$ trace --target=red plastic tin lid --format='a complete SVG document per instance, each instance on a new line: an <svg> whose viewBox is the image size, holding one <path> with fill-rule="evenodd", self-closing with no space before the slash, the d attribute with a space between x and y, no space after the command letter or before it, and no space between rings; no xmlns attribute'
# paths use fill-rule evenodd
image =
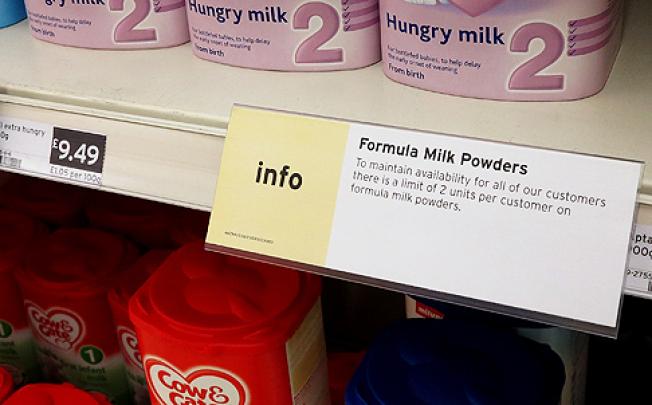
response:
<svg viewBox="0 0 652 405"><path fill-rule="evenodd" d="M136 294L130 303L130 316L135 325L145 324L182 340L190 339L206 341L207 345L254 345L285 340L294 331L318 298L320 290L319 277L270 265L238 259L204 251L202 241L186 245L172 254Z"/></svg>
<svg viewBox="0 0 652 405"><path fill-rule="evenodd" d="M12 395L3 405L27 405L29 404L38 405L110 405L110 403L102 394L86 392L70 384L32 384L21 388Z"/></svg>
<svg viewBox="0 0 652 405"><path fill-rule="evenodd" d="M119 275L115 283L109 292L109 298L112 304L117 306L126 312L128 309L128 302L133 295L160 266L170 254L171 252L167 250L151 250L141 257L127 270Z"/></svg>
<svg viewBox="0 0 652 405"><path fill-rule="evenodd" d="M169 248L174 246L170 234L171 230L173 208L163 204L142 199L99 192L85 210L86 215L93 226L118 233L146 246L160 248Z"/></svg>
<svg viewBox="0 0 652 405"><path fill-rule="evenodd" d="M40 223L23 214L10 210L0 208L0 272L8 271L14 269L21 261L28 250L32 248L32 244L36 239L45 235L46 231L45 227Z"/></svg>
<svg viewBox="0 0 652 405"><path fill-rule="evenodd" d="M78 295L84 295L101 290L107 290L114 275L133 262L137 253L136 249L126 241L114 235L93 229L60 229L42 241L38 249L38 254L28 259L26 263L17 273L17 277L24 289L28 286L43 288L49 290L66 290L67 294Z"/></svg>
<svg viewBox="0 0 652 405"><path fill-rule="evenodd" d="M4 368L0 366L0 403L2 403L9 395L12 391L14 387L12 375Z"/></svg>
<svg viewBox="0 0 652 405"><path fill-rule="evenodd" d="M80 216L83 203L83 190L76 187L59 183L22 176L15 176L3 187L0 205L19 211L52 224L63 225L69 225L75 222Z"/></svg>

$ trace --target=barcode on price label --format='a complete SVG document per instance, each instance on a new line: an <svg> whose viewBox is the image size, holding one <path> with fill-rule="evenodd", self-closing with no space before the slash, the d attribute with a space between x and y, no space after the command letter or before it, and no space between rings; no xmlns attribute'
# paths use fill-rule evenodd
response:
<svg viewBox="0 0 652 405"><path fill-rule="evenodd" d="M14 169L20 169L22 161L22 159L20 159L10 156L9 152L6 152L2 150L0 150L0 166L3 166L8 167Z"/></svg>

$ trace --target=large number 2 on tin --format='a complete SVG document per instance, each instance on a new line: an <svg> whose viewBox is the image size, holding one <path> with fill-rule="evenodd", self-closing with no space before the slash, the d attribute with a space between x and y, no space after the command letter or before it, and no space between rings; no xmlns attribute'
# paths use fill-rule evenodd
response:
<svg viewBox="0 0 652 405"><path fill-rule="evenodd" d="M157 39L156 30L152 28L144 29L136 29L135 27L147 18L151 10L150 0L133 0L135 5L134 10L120 21L115 28L114 33L114 41L121 43L152 41ZM125 0L109 0L109 9L112 11L123 11Z"/></svg>
<svg viewBox="0 0 652 405"><path fill-rule="evenodd" d="M510 46L510 50L513 52L525 53L529 51L531 42L535 39L540 39L544 41L544 48L542 52L519 67L513 73L509 81L509 90L559 90L564 88L564 83L565 79L564 75L538 75L542 70L550 66L560 58L564 49L564 37L558 28L549 24L541 23L532 23L519 28L512 38Z"/></svg>
<svg viewBox="0 0 652 405"><path fill-rule="evenodd" d="M333 7L327 4L319 2L311 2L301 5L296 11L293 18L293 29L308 30L311 18L317 16L322 20L322 25L320 29L312 35L305 39L298 47L295 54L295 61L297 64L302 63L334 63L343 61L343 51L341 48L331 49L318 49L336 35L340 27L340 19L338 11Z"/></svg>

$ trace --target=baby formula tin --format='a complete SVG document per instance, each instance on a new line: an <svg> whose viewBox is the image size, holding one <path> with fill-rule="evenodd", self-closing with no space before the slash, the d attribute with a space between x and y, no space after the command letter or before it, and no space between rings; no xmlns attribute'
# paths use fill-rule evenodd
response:
<svg viewBox="0 0 652 405"><path fill-rule="evenodd" d="M360 364L365 352L328 352L328 371L331 400L331 405L344 405L346 387Z"/></svg>
<svg viewBox="0 0 652 405"><path fill-rule="evenodd" d="M425 319L413 319L400 322L381 333L371 347L347 388L346 405L387 405L412 404L435 405L555 405L559 403L564 377L564 371L559 357L546 346L516 335L477 325L452 321Z"/></svg>
<svg viewBox="0 0 652 405"><path fill-rule="evenodd" d="M210 214L206 212L189 209L177 209L174 215L174 223L172 227L170 236L177 246L181 246L194 241L203 240L206 238L207 231L209 222Z"/></svg>
<svg viewBox="0 0 652 405"><path fill-rule="evenodd" d="M4 0L0 2L0 28L12 25L22 20L26 17L25 7L23 1L19 0Z"/></svg>
<svg viewBox="0 0 652 405"><path fill-rule="evenodd" d="M169 47L188 42L188 29L183 0L25 0L31 33L36 38L58 44L78 47L100 49L136 49Z"/></svg>
<svg viewBox="0 0 652 405"><path fill-rule="evenodd" d="M36 381L40 378L40 369L36 359L33 336L28 323L23 306L23 298L20 292L14 273L28 256L37 254L39 248L38 239L44 237L46 233L45 226L22 214L8 210L0 209L0 273L0 370L4 369L12 374L13 382L17 386Z"/></svg>
<svg viewBox="0 0 652 405"><path fill-rule="evenodd" d="M380 60L378 14L378 0L323 0L313 1L277 0L273 1L255 0L244 2L236 0L187 0L186 4L193 52L200 58L231 65L260 69L290 71L315 71L351 69L367 66Z"/></svg>
<svg viewBox="0 0 652 405"><path fill-rule="evenodd" d="M0 198L0 205L25 214L53 226L70 226L79 224L81 219L81 209L83 204L84 194L83 189L68 185L40 179L23 176L14 176L2 187L2 198Z"/></svg>
<svg viewBox="0 0 652 405"><path fill-rule="evenodd" d="M599 92L605 84L619 48L624 1L618 0L380 0L380 9L383 64L386 75L397 82L433 91L463 96L503 100L569 100L587 97Z"/></svg>
<svg viewBox="0 0 652 405"><path fill-rule="evenodd" d="M178 211L167 205L147 200L114 194L108 194L104 192L97 192L91 200L90 204L85 208L86 215L92 226L119 234L143 246L150 248L160 249L176 247L171 237L171 231L174 227L175 215Z"/></svg>
<svg viewBox="0 0 652 405"><path fill-rule="evenodd" d="M329 405L326 356L319 295L320 285L318 277L268 265L241 260L203 251L203 241L186 245L171 255L135 294L130 302L130 314L138 336L151 398L154 404L167 405L198 403L229 405L277 405L300 404Z"/></svg>
<svg viewBox="0 0 652 405"><path fill-rule="evenodd" d="M3 405L28 405L26 404L41 405L112 405L105 396L99 393L84 391L69 384L31 384L15 392Z"/></svg>
<svg viewBox="0 0 652 405"><path fill-rule="evenodd" d="M6 369L0 367L0 404L6 400L13 390L14 386L12 376Z"/></svg>
<svg viewBox="0 0 652 405"><path fill-rule="evenodd" d="M138 340L133 324L129 318L128 307L129 300L136 291L163 262L170 252L163 250L152 250L140 258L130 268L119 276L117 281L108 293L119 343L125 363L127 374L127 378L132 394L134 405L144 405L150 403Z"/></svg>
<svg viewBox="0 0 652 405"><path fill-rule="evenodd" d="M561 358L564 363L566 378L562 394L561 405L583 405L585 401L585 391L587 374L589 343L589 336L585 334L560 328L548 326L505 316L494 314L418 297L406 296L406 313L409 318L423 318L457 320L478 323L494 327L500 327L511 330L520 335L550 346Z"/></svg>
<svg viewBox="0 0 652 405"><path fill-rule="evenodd" d="M115 333L115 329L107 296L109 286L114 277L135 259L136 253L132 245L116 236L96 230L80 229L64 229L51 234L39 247L39 254L32 256L16 274L23 293L25 307L37 345L39 358L47 376L51 381L67 381L81 388L106 394L112 402L119 404L128 403L129 396L123 360Z"/></svg>

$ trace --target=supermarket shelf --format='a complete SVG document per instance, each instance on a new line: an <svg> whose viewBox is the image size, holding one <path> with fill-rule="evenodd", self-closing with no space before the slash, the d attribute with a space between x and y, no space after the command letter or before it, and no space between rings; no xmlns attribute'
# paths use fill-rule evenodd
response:
<svg viewBox="0 0 652 405"><path fill-rule="evenodd" d="M105 134L108 138L103 189L110 191L206 210L210 208L231 107L235 103L328 116L338 118L461 135L505 142L652 162L652 115L650 111L652 90L652 47L648 39L652 33L647 17L652 14L652 1L630 0L623 45L612 75L604 91L596 97L569 103L513 103L467 99L432 93L399 85L385 78L379 65L357 71L304 74L255 71L213 64L192 57L189 45L163 50L111 52L67 48L41 42L32 38L25 22L0 32L0 115L47 123ZM652 168L647 167L639 199L643 204L640 216L652 216ZM629 294L652 298L647 294L628 290Z"/></svg>
<svg viewBox="0 0 652 405"><path fill-rule="evenodd" d="M649 112L652 88L652 48L648 39L652 31L647 18L652 14L652 3L645 0L631 0L629 5L623 46L612 75L604 91L595 97L575 102L557 103L521 103L478 100L442 95L402 86L385 78L379 65L355 71L322 73L287 73L258 71L222 66L192 57L189 45L163 50L113 52L78 49L52 45L31 38L26 21L0 32L0 114L99 132L109 136L104 185L106 189L184 205L209 209L230 111L234 103L315 114L345 119L455 134L513 143L652 162L652 116ZM652 204L652 167L647 167L640 202Z"/></svg>

